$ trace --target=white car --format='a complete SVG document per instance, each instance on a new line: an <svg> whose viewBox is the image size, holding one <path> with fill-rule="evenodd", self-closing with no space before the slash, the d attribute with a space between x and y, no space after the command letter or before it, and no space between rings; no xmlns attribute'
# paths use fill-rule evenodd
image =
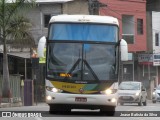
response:
<svg viewBox="0 0 160 120"><path fill-rule="evenodd" d="M121 82L119 86L118 93L118 101L122 106L125 103L138 103L139 106L143 106L142 105L146 106L147 104L147 94L146 90L142 84L141 82L129 81L123 81L125 82Z"/></svg>
<svg viewBox="0 0 160 120"><path fill-rule="evenodd" d="M160 86L158 86L158 87L154 89L154 91L152 95L152 101L153 103L160 102Z"/></svg>

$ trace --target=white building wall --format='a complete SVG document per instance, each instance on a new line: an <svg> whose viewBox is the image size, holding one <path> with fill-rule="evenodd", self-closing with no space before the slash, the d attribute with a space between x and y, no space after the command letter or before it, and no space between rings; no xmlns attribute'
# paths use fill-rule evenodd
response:
<svg viewBox="0 0 160 120"><path fill-rule="evenodd" d="M152 32L153 30L152 35L153 39L152 37L153 43L153 53L155 53L160 54L160 12L152 12ZM159 35L159 46L155 46L155 34L158 33Z"/></svg>

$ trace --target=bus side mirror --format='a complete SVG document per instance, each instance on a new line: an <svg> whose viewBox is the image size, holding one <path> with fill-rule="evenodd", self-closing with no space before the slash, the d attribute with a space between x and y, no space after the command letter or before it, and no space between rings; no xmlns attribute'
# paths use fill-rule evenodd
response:
<svg viewBox="0 0 160 120"><path fill-rule="evenodd" d="M38 43L38 52L37 50L38 54L38 57L44 57L44 51L46 43L46 37L44 36L42 37L41 37Z"/></svg>
<svg viewBox="0 0 160 120"><path fill-rule="evenodd" d="M121 39L120 44L121 57L121 61L128 61L128 47L127 42L123 39Z"/></svg>

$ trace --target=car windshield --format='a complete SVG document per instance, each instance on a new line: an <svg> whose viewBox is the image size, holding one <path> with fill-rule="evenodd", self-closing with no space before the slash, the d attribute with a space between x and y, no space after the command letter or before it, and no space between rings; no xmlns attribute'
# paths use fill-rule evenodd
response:
<svg viewBox="0 0 160 120"><path fill-rule="evenodd" d="M160 90L160 86L159 86L155 89Z"/></svg>
<svg viewBox="0 0 160 120"><path fill-rule="evenodd" d="M136 82L122 82L119 87L119 90L140 90L140 83Z"/></svg>

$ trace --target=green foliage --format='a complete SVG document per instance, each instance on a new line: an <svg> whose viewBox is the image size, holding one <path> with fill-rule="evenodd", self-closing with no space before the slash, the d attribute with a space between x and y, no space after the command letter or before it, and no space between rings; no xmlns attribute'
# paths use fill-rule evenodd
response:
<svg viewBox="0 0 160 120"><path fill-rule="evenodd" d="M34 6L35 6L35 4L34 0L0 0L0 44L3 44L3 76L2 87L3 85L2 92L2 97L5 98L11 98L12 96L12 95L9 83L9 76L8 63L7 50L7 46L10 42L10 46L12 44L13 46L16 45L24 47L32 44L34 40L33 40L31 35L29 32L31 25L29 21L26 17L24 17L27 10L28 10Z"/></svg>
<svg viewBox="0 0 160 120"><path fill-rule="evenodd" d="M29 20L25 17L24 16L29 9L35 6L35 4L34 0L1 0L0 3L0 21L1 35L0 33L1 39L1 44L5 42L5 43L10 44L12 44L12 46L19 46L26 45L22 47L28 47L33 45L34 44L32 36L29 32L29 30L32 26Z"/></svg>

